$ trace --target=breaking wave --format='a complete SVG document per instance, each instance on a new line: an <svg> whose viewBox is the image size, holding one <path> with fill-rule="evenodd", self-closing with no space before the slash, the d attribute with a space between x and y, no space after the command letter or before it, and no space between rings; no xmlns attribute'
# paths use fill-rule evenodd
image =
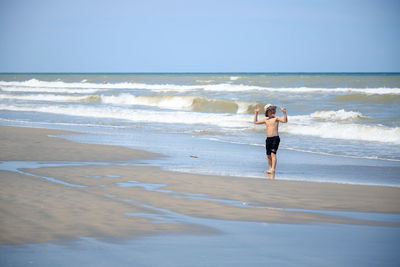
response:
<svg viewBox="0 0 400 267"><path fill-rule="evenodd" d="M328 138L361 141L370 141L400 144L400 127L394 127L394 128L376 125L351 124L327 122L319 123L307 125L297 124L292 124L282 125L281 130L284 132L297 135L305 135L323 138Z"/></svg>
<svg viewBox="0 0 400 267"><path fill-rule="evenodd" d="M366 120L371 118L366 116L365 117L362 113L355 111L347 111L343 109L335 111L316 111L312 113L309 115L302 115L290 116L290 121L292 122L304 124L308 124L318 122L335 122L339 121L340 122L344 122L348 121L349 122L361 120Z"/></svg>
<svg viewBox="0 0 400 267"><path fill-rule="evenodd" d="M86 94L95 93L100 91L104 91L101 89L87 89L67 88L59 88L39 87L22 87L10 86L6 87L1 85L0 90L6 92L30 92L51 93L61 93L82 94Z"/></svg>
<svg viewBox="0 0 400 267"><path fill-rule="evenodd" d="M310 117L315 120L328 121L351 121L363 119L368 119L368 117L363 116L360 112L350 111L346 111L343 109L336 111L317 111L311 114Z"/></svg>
<svg viewBox="0 0 400 267"><path fill-rule="evenodd" d="M178 111L155 111L133 109L107 106L109 107L76 106L67 105L49 106L29 106L7 105L0 105L0 110L23 111L48 113L73 116L87 117L121 119L135 122L156 123L168 123L191 124L200 124L231 128L238 127L245 127L249 125L248 119L248 115L228 114L205 113Z"/></svg>
<svg viewBox="0 0 400 267"><path fill-rule="evenodd" d="M287 133L298 135L314 136L322 138L328 138L349 140L362 141L371 141L391 143L400 144L400 127L388 127L381 125L371 125L355 123L355 122L365 120L370 118L363 115L359 112L351 111L346 111L342 109L337 111L317 111L309 115L299 116L290 116L288 117L290 123L281 125L280 130Z"/></svg>
<svg viewBox="0 0 400 267"><path fill-rule="evenodd" d="M128 94L123 94L115 96L101 96L102 102L107 104L128 105L140 105L149 106L179 110L189 110L203 112L232 113L253 113L256 107L262 107L263 103L257 103L243 102L231 100L213 99L197 96L135 96Z"/></svg>
<svg viewBox="0 0 400 267"><path fill-rule="evenodd" d="M101 101L101 97L96 95L83 95L78 96L68 95L43 94L25 95L0 94L0 99L24 100L31 101L39 101L60 102L97 102Z"/></svg>
<svg viewBox="0 0 400 267"><path fill-rule="evenodd" d="M128 120L134 122L147 123L198 124L207 125L215 127L215 131L219 131L223 132L227 129L238 131L256 129L261 130L261 126L255 126L252 122L252 117L247 114L210 113L183 111L158 111L135 109L112 106L91 106L77 105L25 106L0 104L0 110L39 112L65 115L101 118L108 118ZM329 120L321 121L311 114L303 116L289 116L289 123L280 125L280 131L291 134L298 135L314 136L321 138L329 138L362 141L371 141L398 144L400 144L400 127L388 127L381 125L369 125L337 120L328 116ZM353 120L355 116L349 116L349 120ZM342 114L345 111L337 111ZM351 112L346 112L347 114L351 114Z"/></svg>
<svg viewBox="0 0 400 267"><path fill-rule="evenodd" d="M178 110L184 110L204 112L223 113L253 113L256 107L263 107L265 104L253 102L255 103L218 99L210 99L205 97L195 96L136 96L126 93L116 95L71 95L49 94L0 94L0 99L24 100L29 101L67 102L100 102L105 104L122 105L136 105L156 107L160 108Z"/></svg>
<svg viewBox="0 0 400 267"><path fill-rule="evenodd" d="M279 88L250 85L226 83L210 84L181 85L175 84L153 84L129 82L117 83L100 83L74 82L70 83L59 81L42 81L35 79L24 81L0 81L1 90L6 91L48 92L90 93L103 90L118 89L139 89L164 92L162 91L179 91L177 92L198 90L213 91L238 92L243 91L265 91L291 93L351 93L367 95L385 95L389 94L394 95L400 95L400 88L387 88L383 87L379 88L317 88L307 87Z"/></svg>

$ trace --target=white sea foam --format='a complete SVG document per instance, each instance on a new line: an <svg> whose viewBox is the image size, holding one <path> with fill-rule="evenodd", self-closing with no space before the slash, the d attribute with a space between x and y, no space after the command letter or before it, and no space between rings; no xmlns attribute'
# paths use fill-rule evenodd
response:
<svg viewBox="0 0 400 267"><path fill-rule="evenodd" d="M383 88L385 87L379 88L319 88L301 87L297 87L295 88L266 88L266 90L277 92L300 93L355 93L371 95L375 94L379 95L392 94L400 94L400 88Z"/></svg>
<svg viewBox="0 0 400 267"><path fill-rule="evenodd" d="M36 90L47 88L63 88L78 89L76 88L87 89L138 89L161 90L178 90L176 91L198 89L205 85L186 85L164 84L157 84L135 83L126 82L120 83L98 83L76 82L69 83L60 81L42 81L35 79L31 79L26 81L0 81L0 86L3 90L8 87L19 88L26 90L36 88Z"/></svg>
<svg viewBox="0 0 400 267"><path fill-rule="evenodd" d="M247 126L251 124L248 120L248 116L232 114L202 113L196 112L172 111L158 111L158 112L115 107L97 107L80 105L80 106L63 105L55 106L28 106L8 105L0 104L0 110L24 111L35 112L40 112L65 115L90 117L99 118L106 118L130 120L134 122L157 123L188 124L200 124L231 128Z"/></svg>
<svg viewBox="0 0 400 267"><path fill-rule="evenodd" d="M346 111L343 109L336 111L316 111L309 116L313 119L328 121L351 121L360 119L364 119L368 118L364 116L359 112L351 111Z"/></svg>
<svg viewBox="0 0 400 267"><path fill-rule="evenodd" d="M100 97L93 95L81 95L77 96L71 95L64 95L46 94L20 95L4 94L0 94L0 99L6 99L34 101L39 101L60 102L96 102L100 100Z"/></svg>
<svg viewBox="0 0 400 267"><path fill-rule="evenodd" d="M100 90L121 89L139 89L157 91L190 91L194 90L217 91L235 92L248 91L265 91L291 93L344 93L375 94L381 95L390 94L400 94L400 88L387 88L383 87L379 88L316 88L304 87L282 88L278 88L238 84L223 83L215 84L178 85L176 84L158 84L136 83L127 82L119 83L94 83L80 82L68 83L60 81L40 81L35 79L24 81L14 81L10 82L4 81L0 81L0 86L3 91L17 91L50 92L74 92L78 93L83 92L76 89L89 89L95 92ZM64 88L64 91L59 90L59 88ZM86 93L91 93L88 91L82 91Z"/></svg>
<svg viewBox="0 0 400 267"><path fill-rule="evenodd" d="M11 86L2 86L0 84L0 86L1 91L8 92L30 92L51 93L61 93L82 94L88 94L95 93L100 91L104 91L104 89L89 89L65 88L59 87L55 88L43 87L31 87Z"/></svg>
<svg viewBox="0 0 400 267"><path fill-rule="evenodd" d="M240 131L247 129L259 128L252 123L252 118L245 114L210 113L177 111L160 111L140 110L127 108L107 106L99 107L79 105L62 105L42 106L12 105L0 104L0 110L39 112L76 116L121 119L137 122L153 123L186 124L193 125L198 124L207 125L219 128L224 133L225 128ZM400 144L400 127L388 127L380 125L372 125L360 124L338 121L333 122L329 121L316 121L309 115L307 116L289 116L289 123L280 125L280 131L296 135L300 135L313 136L321 138L331 138L348 140L386 142L387 143Z"/></svg>
<svg viewBox="0 0 400 267"><path fill-rule="evenodd" d="M137 96L126 93L115 95L78 95L44 94L11 94L0 94L0 99L7 99L33 101L66 102L101 102L105 104L122 105L138 105L156 107L165 109L182 110L188 110L204 112L237 113L252 113L257 103L243 102L237 102L233 100L214 99L198 96Z"/></svg>
<svg viewBox="0 0 400 267"><path fill-rule="evenodd" d="M123 84L119 88L144 89L163 92L172 91L176 91L180 92L197 90L229 92L258 91L262 91L282 93L291 93L295 94L304 93L357 93L370 95L375 94L381 95L388 94L400 94L400 88L316 88L304 87L282 88L278 88L238 84L222 83L216 84L194 85L186 85L164 84L155 84L133 83L129 85ZM118 84L113 85L117 88Z"/></svg>
<svg viewBox="0 0 400 267"><path fill-rule="evenodd" d="M361 120L370 119L369 117L365 116L361 113L356 111L347 111L343 109L335 111L316 111L314 112L309 115L300 115L290 116L290 120L291 122L300 123L306 124L313 123L316 121L333 121L331 122L340 121L354 121Z"/></svg>
<svg viewBox="0 0 400 267"><path fill-rule="evenodd" d="M336 111L317 111L309 115L297 116L289 116L288 119L290 123L281 125L280 130L291 134L314 136L322 138L330 138L350 140L368 141L372 141L392 143L400 144L400 127L388 127L381 125L372 125L353 123L359 120L367 119L368 117L363 116L360 112L340 110Z"/></svg>
<svg viewBox="0 0 400 267"><path fill-rule="evenodd" d="M241 77L235 76L230 76L230 80L234 81L239 79Z"/></svg>
<svg viewBox="0 0 400 267"><path fill-rule="evenodd" d="M297 124L290 124L282 125L280 129L283 132L298 135L302 135L313 136L323 138L329 138L349 140L368 141L372 141L389 143L400 144L400 127L388 127L376 125L364 125L364 124L324 122L320 123L316 123L307 125Z"/></svg>
<svg viewBox="0 0 400 267"><path fill-rule="evenodd" d="M86 83L86 81L76 82L69 83L61 81L42 81L35 79L29 79L31 80L23 81L0 81L0 85L1 87L6 86L23 87L44 88L105 88L110 87L110 84L106 84Z"/></svg>
<svg viewBox="0 0 400 267"><path fill-rule="evenodd" d="M8 122L14 125L15 124L23 124L30 125L36 127L41 124L41 127L45 127L50 125L55 126L53 125L68 126L72 126L91 127L107 128L118 129L122 129L127 128L127 126L109 125L96 123L98 124L84 123L72 123L52 122L36 122L38 121L33 122L30 120L8 119L0 118L0 121Z"/></svg>
<svg viewBox="0 0 400 267"><path fill-rule="evenodd" d="M140 105L158 107L162 108L175 109L180 109L189 110L193 103L196 97L188 96L136 96L129 94L119 94L121 95L101 96L102 102L107 104L128 105Z"/></svg>

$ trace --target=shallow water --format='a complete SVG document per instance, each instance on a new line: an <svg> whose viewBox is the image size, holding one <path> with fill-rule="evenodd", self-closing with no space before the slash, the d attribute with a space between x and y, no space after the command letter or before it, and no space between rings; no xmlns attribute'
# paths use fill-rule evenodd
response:
<svg viewBox="0 0 400 267"><path fill-rule="evenodd" d="M158 235L127 241L110 240L104 241L82 237L80 241L56 243L34 244L19 246L0 246L0 257L2 266L86 266L90 265L103 266L253 266L398 266L400 262L400 257L397 250L400 238L399 228L338 225L334 224L316 225L292 225L240 222L200 219L193 219L197 223L206 224L221 230L222 234L200 236L196 235Z"/></svg>

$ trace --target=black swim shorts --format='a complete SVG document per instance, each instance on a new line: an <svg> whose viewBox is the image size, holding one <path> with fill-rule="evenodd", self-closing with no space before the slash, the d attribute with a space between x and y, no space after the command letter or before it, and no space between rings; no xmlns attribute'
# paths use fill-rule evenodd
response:
<svg viewBox="0 0 400 267"><path fill-rule="evenodd" d="M280 137L279 136L276 136L272 137L267 137L266 142L266 153L267 155L271 155L271 153L277 154L275 153L277 152L279 145L280 141Z"/></svg>

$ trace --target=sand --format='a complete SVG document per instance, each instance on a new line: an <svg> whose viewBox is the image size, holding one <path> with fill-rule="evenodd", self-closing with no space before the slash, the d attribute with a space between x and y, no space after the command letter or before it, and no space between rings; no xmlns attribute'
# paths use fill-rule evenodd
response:
<svg viewBox="0 0 400 267"><path fill-rule="evenodd" d="M159 155L148 152L120 147L101 145L80 144L74 143L64 139L58 138L54 138L55 135L61 135L80 134L75 132L34 128L18 127L1 126L0 141L1 146L0 161L72 161L76 162L83 161L98 161L102 162L113 161L127 161L154 157Z"/></svg>
<svg viewBox="0 0 400 267"><path fill-rule="evenodd" d="M140 164L139 159L161 156L147 152L113 146L80 144L54 137L54 135L66 135L75 133L64 131L0 126L0 161L88 162L82 166L64 166L21 169L17 171L0 170L0 245L34 243L75 239L81 236L110 239L129 239L145 235L164 233L219 234L218 230L202 225L188 223L183 220L171 222L162 219L177 215L227 220L293 224L336 223L354 225L368 225L400 227L399 223L383 221L377 221L322 214L308 210L316 210L387 213L400 213L400 189L391 187L347 185L320 183L301 182L200 175L169 172L156 167ZM76 187L55 183L44 179L48 177L83 187ZM108 162L98 166L94 162ZM121 165L121 161L133 163Z"/></svg>

